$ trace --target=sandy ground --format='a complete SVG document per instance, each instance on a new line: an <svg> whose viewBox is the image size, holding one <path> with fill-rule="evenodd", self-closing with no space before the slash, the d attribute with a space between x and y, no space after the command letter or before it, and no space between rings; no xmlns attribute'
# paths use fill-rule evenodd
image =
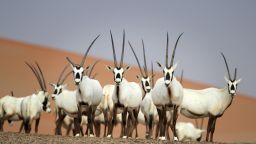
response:
<svg viewBox="0 0 256 144"><path fill-rule="evenodd" d="M101 144L108 143L125 144L129 143L130 144L136 143L136 144L140 143L142 144L147 143L151 143L151 144L155 143L162 144L173 143L170 141L161 141L150 139L151 140L141 139L134 139L130 138L126 139L113 138L115 139L105 138L99 138L85 137L81 137L61 136L46 135L30 134L25 134L6 132L0 132L0 142L7 144L11 143L28 144L26 143L35 144L39 143L43 144L54 143L59 144L57 143L65 144L84 143L88 143ZM194 144L199 143L197 142L184 142L182 143ZM200 142L200 143L204 144L208 142ZM177 144L181 143L182 142L174 142ZM218 143L220 144L220 142L215 142L213 143Z"/></svg>
<svg viewBox="0 0 256 144"><path fill-rule="evenodd" d="M32 62L36 60L41 66L45 75L47 83L52 82L56 82L60 72L67 63L65 57L68 56L75 62L80 62L81 56L76 54L57 50L55 49L50 49L46 47L9 40L0 38L0 97L10 94L10 91L14 90L14 95L18 97L32 94L35 90L39 88L35 78L29 68L24 63L24 61ZM246 141L244 142L256 141L256 124L255 126L256 118L256 100L247 96L240 94L238 94L234 99L232 104L222 117L217 122L214 139L217 141L233 142ZM95 67L95 71L98 73L97 78L100 82L102 86L106 84L113 84L113 78L112 73L106 70L105 65L112 65L112 61L101 60L101 62ZM51 114L42 113L41 121L39 127L39 133L53 135L55 125L54 120L55 120L53 111ZM125 74L126 80L138 82L135 75L139 73L139 71L136 67L132 67L132 69ZM186 87L198 89L208 87L208 85L202 84L187 80L184 80L184 87ZM3 129L7 132L17 132L20 125L20 122L15 122L12 127L6 123ZM145 126L139 125L139 134L140 138L144 138L145 130ZM74 89L73 79L70 76L67 81L69 89ZM178 121L188 121L195 122L182 116L180 116ZM94 62L96 58L89 57L86 65ZM118 127L114 129L115 137L118 137L120 132ZM206 129L207 119L205 119L204 125L204 129ZM49 84L48 89L51 94L52 90ZM156 77L160 77L161 73L158 73ZM223 78L223 86L226 85ZM51 103L53 108L54 103Z"/></svg>

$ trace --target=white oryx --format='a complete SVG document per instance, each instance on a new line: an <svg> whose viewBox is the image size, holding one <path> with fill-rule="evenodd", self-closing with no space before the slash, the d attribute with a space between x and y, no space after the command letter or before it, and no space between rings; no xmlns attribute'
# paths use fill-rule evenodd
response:
<svg viewBox="0 0 256 144"><path fill-rule="evenodd" d="M98 35L92 42L85 53L80 64L76 64L74 63L67 57L68 62L70 63L73 71L74 80L77 87L77 102L79 105L79 111L82 112L84 107L85 109L86 107L86 113L88 117L89 133L90 136L94 136L93 129L94 113L101 100L103 94L102 93L102 88L98 80L92 79L86 75L82 75L84 74L84 69L83 67L87 56L89 52L89 51L94 43L100 35ZM77 137L79 134L79 121L75 120L75 130Z"/></svg>
<svg viewBox="0 0 256 144"><path fill-rule="evenodd" d="M230 73L228 65L225 57L223 53L221 53L225 63L227 70L229 78L229 79L225 78L226 81L228 85L221 89L217 88L208 88L200 90L198 90L188 89L184 88L184 95L183 100L181 106L181 113L185 116L191 118L198 118L209 117L207 129L206 141L210 140L208 139L211 134L210 141L213 141L213 135L215 130L216 120L223 115L226 109L231 105L233 98L236 93L238 83L242 80L241 79L237 80L236 79L237 73L237 69L235 68L234 78L232 80Z"/></svg>
<svg viewBox="0 0 256 144"><path fill-rule="evenodd" d="M160 66L163 70L164 77L158 79L155 84L154 88L152 90L152 98L154 103L158 108L159 119L160 127L160 135L159 139L163 140L167 139L165 138L166 124L167 121L166 116L166 106L170 105L171 106L172 106L174 110L173 117L172 115L173 121L171 127L174 136L174 140L178 140L177 135L175 129L176 121L178 117L178 108L180 105L182 101L183 95L183 88L179 81L178 81L174 75L174 71L176 68L177 64L174 65L174 58L177 45L179 40L183 33L179 35L179 36L175 44L173 51L170 65L168 65L168 44L169 40L168 33L167 34L166 57L165 67L164 67L158 62L159 68Z"/></svg>
<svg viewBox="0 0 256 144"><path fill-rule="evenodd" d="M61 127L63 124L64 118L67 116L79 119L80 117L78 110L76 96L78 92L76 91L78 90L68 90L66 87L68 86L65 84L63 84L66 79L71 72L67 73L63 78L63 75L68 66L68 64L62 71L60 75L56 84L51 83L51 87L52 85L54 89L54 91L52 95L52 99L53 99L55 103L56 115L56 122L55 135L61 135ZM81 132L81 127L80 130Z"/></svg>
<svg viewBox="0 0 256 144"><path fill-rule="evenodd" d="M124 76L124 72L128 70L130 66L125 67L127 68L123 68L124 46L125 48L125 33L123 30L123 36L122 51L121 56L120 65L117 64L116 54L115 51L112 33L110 31L112 46L113 55L114 61L114 68L110 67L112 66L107 66L107 68L113 72L115 85L114 91L112 97L114 104L113 112L112 117L112 121L109 128L108 129L108 137L112 137L112 133L114 124L116 120L117 109L119 109L119 108L123 110L122 115L122 124L121 135L123 138L127 138L126 120L127 116L127 111L132 116L132 120L135 125L136 121L136 114L134 114L134 110L138 109L141 101L142 101L142 92L140 87L138 83L133 82L129 82L122 76Z"/></svg>
<svg viewBox="0 0 256 144"><path fill-rule="evenodd" d="M182 141L191 141L191 140L195 141L199 141L201 140L202 134L205 130L202 130L195 127L192 123L188 122L177 122L176 127L177 135L179 140Z"/></svg>
<svg viewBox="0 0 256 144"><path fill-rule="evenodd" d="M140 80L142 89L143 91L143 97L142 101L140 105L140 109L144 116L146 128L146 138L151 138L152 135L154 118L157 114L157 111L156 107L153 102L151 94L151 87L150 82L153 78L153 72L151 76L151 78L148 73L147 66L144 44L143 40L142 39L143 52L144 62L144 71L143 71L137 56L130 42L129 43L131 49L134 55L140 70L141 76L137 76L137 78ZM153 66L152 68L152 73L153 71ZM136 134L137 136L137 131Z"/></svg>
<svg viewBox="0 0 256 144"><path fill-rule="evenodd" d="M44 111L48 112L49 114L51 111L49 97L49 92L48 94L47 89L45 79L42 71L38 63L36 61L36 67L26 62L27 65L32 71L36 77L40 85L41 89L40 91L29 96L23 97L23 98L20 103L20 105L16 105L16 107L20 107L21 108L20 113L21 111L21 117L19 117L23 120L22 125L20 130L21 130L23 125L24 127L26 133L30 133L31 129L31 126L34 120L36 120L35 129L36 134L38 131L38 127L40 120L41 112Z"/></svg>
<svg viewBox="0 0 256 144"><path fill-rule="evenodd" d="M63 84L66 79L71 73L72 72L68 72L63 78L64 73L68 66L68 64L62 71L60 75L56 84L51 83L50 85L53 86L54 90L53 94L52 95L52 99L53 99L55 103L56 115L56 125L55 134L57 135L61 135L61 126L65 126L67 125L61 123L65 122L65 119L67 121L72 118L76 117L78 118L79 116L76 97L77 91L78 90L72 90L74 91L68 90L66 87L68 86L65 84ZM99 61L96 61L92 66L90 69L90 71L86 71L90 76L95 66ZM85 123L84 120L84 115L81 120L81 124L80 125L82 125ZM80 126L80 130L82 133L82 127ZM87 122L87 118L86 116L86 120Z"/></svg>

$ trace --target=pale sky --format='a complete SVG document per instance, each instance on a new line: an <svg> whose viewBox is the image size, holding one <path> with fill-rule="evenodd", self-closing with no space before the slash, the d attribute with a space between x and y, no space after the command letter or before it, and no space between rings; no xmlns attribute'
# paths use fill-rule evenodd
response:
<svg viewBox="0 0 256 144"><path fill-rule="evenodd" d="M127 1L117 0L100 1L98 0L89 1L51 0L38 1L32 0L18 0L6 1L2 0L0 3L0 37L8 38L70 51L82 54L96 35L101 34L90 53L90 55L105 59L112 60L111 42L109 33L110 29L112 30L119 60L121 50L122 30L125 29L127 38L133 45L136 49L138 55L142 59L142 50L141 39L144 38L148 61L159 61L164 65L166 38L166 32L169 31L170 41L169 45L171 51L179 34L184 32L177 49L175 62L179 62L175 75L179 76L182 69L185 71L184 78L208 84L223 88L226 84L224 78L227 74L226 68L220 52L224 53L228 61L232 76L236 66L238 69L238 77L243 79L238 88L239 92L256 97L255 78L256 71L254 62L256 62L256 1L250 0L227 0L223 1L215 0L174 1L168 0L157 1L151 0L131 0ZM124 61L129 64L136 65L136 62L127 42ZM155 65L156 70L160 71L160 69Z"/></svg>

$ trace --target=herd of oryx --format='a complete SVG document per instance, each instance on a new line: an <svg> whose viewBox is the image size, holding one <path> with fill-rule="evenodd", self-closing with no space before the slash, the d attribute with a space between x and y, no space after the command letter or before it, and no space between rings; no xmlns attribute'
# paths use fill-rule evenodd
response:
<svg viewBox="0 0 256 144"><path fill-rule="evenodd" d="M175 53L179 41L183 33L179 35L173 49L170 61L169 60L169 38L167 32L167 39L165 57L165 65L156 62L163 72L163 76L154 82L153 64L151 62L151 70L148 69L146 58L146 54L143 41L142 39L143 59L144 66L141 63L132 44L128 41L129 46L133 53L139 67L140 73L137 77L141 83L130 82L125 79L124 73L131 68L128 66L124 67L123 63L125 44L125 33L123 30L123 35L121 59L118 63L113 37L111 31L110 32L114 62L114 67L107 66L107 69L113 72L114 79L113 84L106 85L102 88L101 83L91 74L98 60L92 65L84 67L85 62L88 54L93 45L100 35L93 40L85 53L80 64L73 62L70 58L66 58L68 63L61 72L59 77L56 83L51 83L54 89L52 96L54 102L56 114L56 122L55 135L62 135L61 128L63 127L67 129L67 135L72 130L74 136L86 135L91 136L100 136L100 125L104 123L104 137L112 138L113 129L119 122L121 125L121 132L120 137L124 138L131 137L134 130L136 131L136 137L138 136L137 129L138 122L145 124L146 130L145 138L152 138L153 131L155 125L155 137L161 140L170 139L169 134L169 127L173 131L173 141L194 140L200 140L204 131L206 131L206 141L213 141L213 136L217 119L222 116L227 108L231 105L234 95L236 94L237 86L241 79L237 80L237 71L236 67L232 78L225 56L221 52L228 74L228 78L225 78L227 84L223 89L215 88L209 88L198 90L183 88L182 83L174 76L174 72L177 66L174 62ZM3 126L5 119L9 122L21 120L20 132L24 130L26 133L30 133L32 124L35 119L35 132L37 133L40 120L41 111L51 112L49 94L47 90L45 78L41 68L36 61L34 64L26 62L26 64L31 70L36 77L41 89L35 93L24 97L15 97L11 94L0 98L0 130L3 131ZM176 122L180 113L188 118L195 119L208 117L208 125L206 130L196 127L192 123ZM70 74L73 74L76 89L72 91L67 89L65 81ZM83 131L83 124L87 124L87 128L85 133ZM70 64L73 71L65 72L68 68Z"/></svg>

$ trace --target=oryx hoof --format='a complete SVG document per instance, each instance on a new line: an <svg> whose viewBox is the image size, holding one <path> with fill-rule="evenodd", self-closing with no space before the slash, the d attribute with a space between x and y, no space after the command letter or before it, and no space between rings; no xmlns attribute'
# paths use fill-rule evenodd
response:
<svg viewBox="0 0 256 144"><path fill-rule="evenodd" d="M124 136L121 138L126 139L127 139L127 136Z"/></svg>
<svg viewBox="0 0 256 144"><path fill-rule="evenodd" d="M79 137L81 135L79 133L75 135L75 137Z"/></svg>
<svg viewBox="0 0 256 144"><path fill-rule="evenodd" d="M90 134L89 137L94 137L94 135L92 134Z"/></svg>
<svg viewBox="0 0 256 144"><path fill-rule="evenodd" d="M175 136L173 140L176 142L178 141L178 138L176 137Z"/></svg>
<svg viewBox="0 0 256 144"><path fill-rule="evenodd" d="M110 135L107 135L107 138L112 138L112 135L108 134Z"/></svg>
<svg viewBox="0 0 256 144"><path fill-rule="evenodd" d="M159 140L163 140L162 141L166 140L165 136L161 137L159 137Z"/></svg>

